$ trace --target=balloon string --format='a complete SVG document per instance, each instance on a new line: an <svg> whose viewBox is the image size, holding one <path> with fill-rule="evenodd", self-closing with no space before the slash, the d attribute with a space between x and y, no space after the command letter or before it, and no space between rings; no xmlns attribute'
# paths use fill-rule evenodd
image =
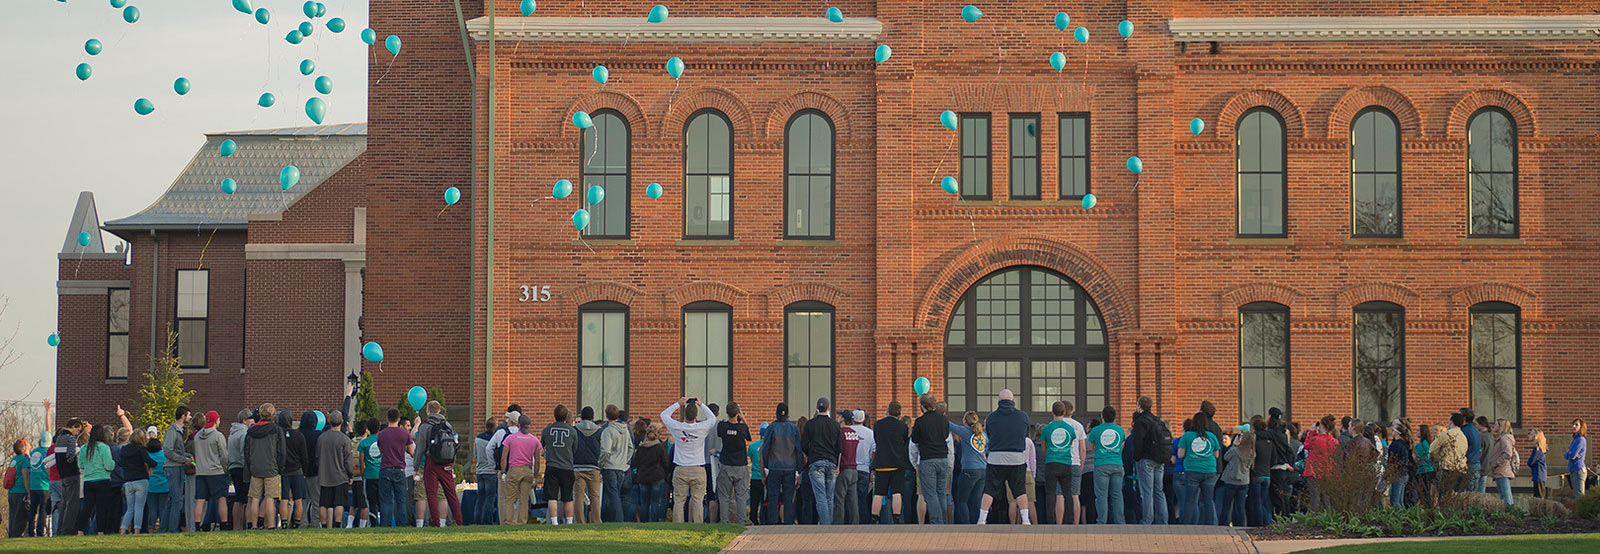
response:
<svg viewBox="0 0 1600 554"><path fill-rule="evenodd" d="M213 227L213 231L203 247L198 260L196 270L203 269L203 263L206 251L215 235L218 227Z"/></svg>
<svg viewBox="0 0 1600 554"><path fill-rule="evenodd" d="M938 178L942 165L952 148L956 139L957 133L952 131L951 137L947 144L939 161L936 165L936 167L928 183L930 185Z"/></svg>
<svg viewBox="0 0 1600 554"><path fill-rule="evenodd" d="M384 73L380 77L374 84L374 86L381 84L381 82L389 73L390 69L392 69L392 65L397 58L399 54L395 54L391 59L387 65Z"/></svg>

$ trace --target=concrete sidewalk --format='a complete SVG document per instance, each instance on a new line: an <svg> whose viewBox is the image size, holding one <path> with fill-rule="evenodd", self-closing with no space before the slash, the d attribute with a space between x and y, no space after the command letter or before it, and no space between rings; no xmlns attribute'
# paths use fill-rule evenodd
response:
<svg viewBox="0 0 1600 554"><path fill-rule="evenodd" d="M752 526L733 541L724 552L784 552L823 551L831 553L926 552L1002 552L1010 554L1041 552L1106 552L1168 554L1197 553L1225 553L1256 554L1256 549L1242 530L1213 526L1072 525L894 525L796 526Z"/></svg>

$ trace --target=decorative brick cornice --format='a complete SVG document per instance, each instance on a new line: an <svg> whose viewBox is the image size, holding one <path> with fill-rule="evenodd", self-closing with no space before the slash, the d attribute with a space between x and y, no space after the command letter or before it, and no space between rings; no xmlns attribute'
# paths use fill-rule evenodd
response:
<svg viewBox="0 0 1600 554"><path fill-rule="evenodd" d="M1402 73L1406 74L1427 73L1460 74L1495 73L1575 73L1592 74L1600 71L1595 63L1582 61L1505 61L1483 62L1456 60L1341 61L1220 60L1182 61L1176 65L1177 70L1186 74L1213 73L1240 74L1267 73L1337 75L1352 74L1366 76L1383 73Z"/></svg>
<svg viewBox="0 0 1600 554"><path fill-rule="evenodd" d="M1351 124L1356 115L1368 107L1376 106L1384 108L1394 115L1398 122L1402 138L1420 138L1423 126L1421 117L1413 102L1403 94L1385 86L1367 86L1352 88L1343 95L1329 114L1326 139L1348 141Z"/></svg>
<svg viewBox="0 0 1600 554"><path fill-rule="evenodd" d="M1446 122L1445 136L1453 139L1462 140L1466 138L1466 127L1471 116L1479 110L1486 107L1496 107L1506 110L1516 123L1519 138L1537 137L1538 133L1534 118L1528 106L1515 94L1501 90L1479 90L1466 95L1452 107Z"/></svg>
<svg viewBox="0 0 1600 554"><path fill-rule="evenodd" d="M1537 296L1526 289L1505 283L1484 282L1459 288L1448 293L1450 317L1463 318L1471 307L1479 303L1496 301L1509 303L1521 308L1525 317L1536 319L1542 315Z"/></svg>
<svg viewBox="0 0 1600 554"><path fill-rule="evenodd" d="M957 111L1025 111L1054 112L1091 111L1095 87L1072 80L1060 83L1005 83L955 84L951 86L951 109Z"/></svg>
<svg viewBox="0 0 1600 554"><path fill-rule="evenodd" d="M572 289L568 292L557 296L562 303L565 310L575 310L585 304L597 301L613 301L631 307L636 307L636 300L644 294L640 289L616 281L593 281Z"/></svg>
<svg viewBox="0 0 1600 554"><path fill-rule="evenodd" d="M662 297L664 303L662 312L667 313L680 309L689 304L701 301L714 301L726 304L734 309L740 317L751 317L750 306L746 305L750 296L747 291L721 281L695 281L676 287L666 292Z"/></svg>
<svg viewBox="0 0 1600 554"><path fill-rule="evenodd" d="M781 286L765 294L769 300L769 306L773 313L768 317L778 317L787 306L796 302L805 301L815 301L837 307L839 300L845 295L844 291L831 285L815 282L799 282Z"/></svg>
<svg viewBox="0 0 1600 554"><path fill-rule="evenodd" d="M1213 131L1216 138L1232 142L1235 134L1239 118L1248 110L1257 107L1264 106L1272 109L1284 120L1287 139L1306 138L1304 121L1299 108L1280 92L1264 89L1257 89L1242 92L1236 95L1225 104L1215 119L1217 123Z"/></svg>
<svg viewBox="0 0 1600 554"><path fill-rule="evenodd" d="M820 17L672 17L660 23L650 23L641 17L496 17L494 30L497 40L606 42L636 41L641 42L829 42L877 40L882 31L882 25L876 18L846 18L843 22L835 23ZM478 17L467 22L467 30L475 40L487 40L490 32L488 17Z"/></svg>
<svg viewBox="0 0 1600 554"><path fill-rule="evenodd" d="M1363 283L1347 287L1336 293L1332 307L1335 317L1342 317L1347 314L1356 306L1369 301L1379 301L1390 302L1401 306L1409 310L1414 310L1418 308L1420 295L1409 288L1396 283Z"/></svg>
<svg viewBox="0 0 1600 554"><path fill-rule="evenodd" d="M849 112L843 104L836 99L824 93L813 91L803 91L780 100L769 110L766 125L765 136L781 139L788 121L798 112L805 109L815 109L826 114L834 126L836 141L852 135L852 125Z"/></svg>
<svg viewBox="0 0 1600 554"><path fill-rule="evenodd" d="M1219 295L1219 313L1226 314L1235 312L1244 305L1261 301L1277 303L1289 307L1292 313L1304 295L1301 291L1287 286L1270 283L1250 283L1233 288Z"/></svg>
<svg viewBox="0 0 1600 554"><path fill-rule="evenodd" d="M722 88L703 88L682 94L673 99L663 118L658 137L663 139L674 138L681 139L685 124L689 116L703 109L715 109L727 117L730 123L736 144L756 137L752 117L748 106L732 92Z"/></svg>
<svg viewBox="0 0 1600 554"><path fill-rule="evenodd" d="M1600 31L1600 17L1585 15L1564 16L1411 16L1281 17L1181 18L1168 21L1168 28L1176 41L1317 41L1476 40L1506 39L1523 40L1593 40Z"/></svg>

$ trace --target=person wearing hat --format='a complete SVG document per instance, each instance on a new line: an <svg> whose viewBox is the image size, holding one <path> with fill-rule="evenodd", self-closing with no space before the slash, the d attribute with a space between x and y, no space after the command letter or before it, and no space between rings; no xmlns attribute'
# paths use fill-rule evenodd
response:
<svg viewBox="0 0 1600 554"><path fill-rule="evenodd" d="M820 525L833 525L833 495L839 470L842 437L840 427L829 415L830 403L828 398L822 397L816 401L817 416L807 422L801 436L801 447L809 463L807 470L816 507L816 518Z"/></svg>
<svg viewBox="0 0 1600 554"><path fill-rule="evenodd" d="M793 524L796 519L796 483L802 457L799 427L790 420L787 403L780 402L775 409L775 421L770 426L759 456L768 501L766 523Z"/></svg>
<svg viewBox="0 0 1600 554"><path fill-rule="evenodd" d="M207 502L217 503L228 494L229 480L227 474L227 440L217 428L221 416L215 411L210 411L205 414L205 425L195 436L195 504L194 515L196 528L202 527ZM218 507L218 521L226 527L228 519L228 510Z"/></svg>

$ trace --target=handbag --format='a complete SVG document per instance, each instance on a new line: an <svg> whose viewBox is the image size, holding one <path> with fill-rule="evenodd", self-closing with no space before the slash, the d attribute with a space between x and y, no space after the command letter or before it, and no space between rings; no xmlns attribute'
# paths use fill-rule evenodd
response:
<svg viewBox="0 0 1600 554"><path fill-rule="evenodd" d="M3 480L3 487L8 490L12 488L15 484L17 479L17 471L15 466L6 468Z"/></svg>

